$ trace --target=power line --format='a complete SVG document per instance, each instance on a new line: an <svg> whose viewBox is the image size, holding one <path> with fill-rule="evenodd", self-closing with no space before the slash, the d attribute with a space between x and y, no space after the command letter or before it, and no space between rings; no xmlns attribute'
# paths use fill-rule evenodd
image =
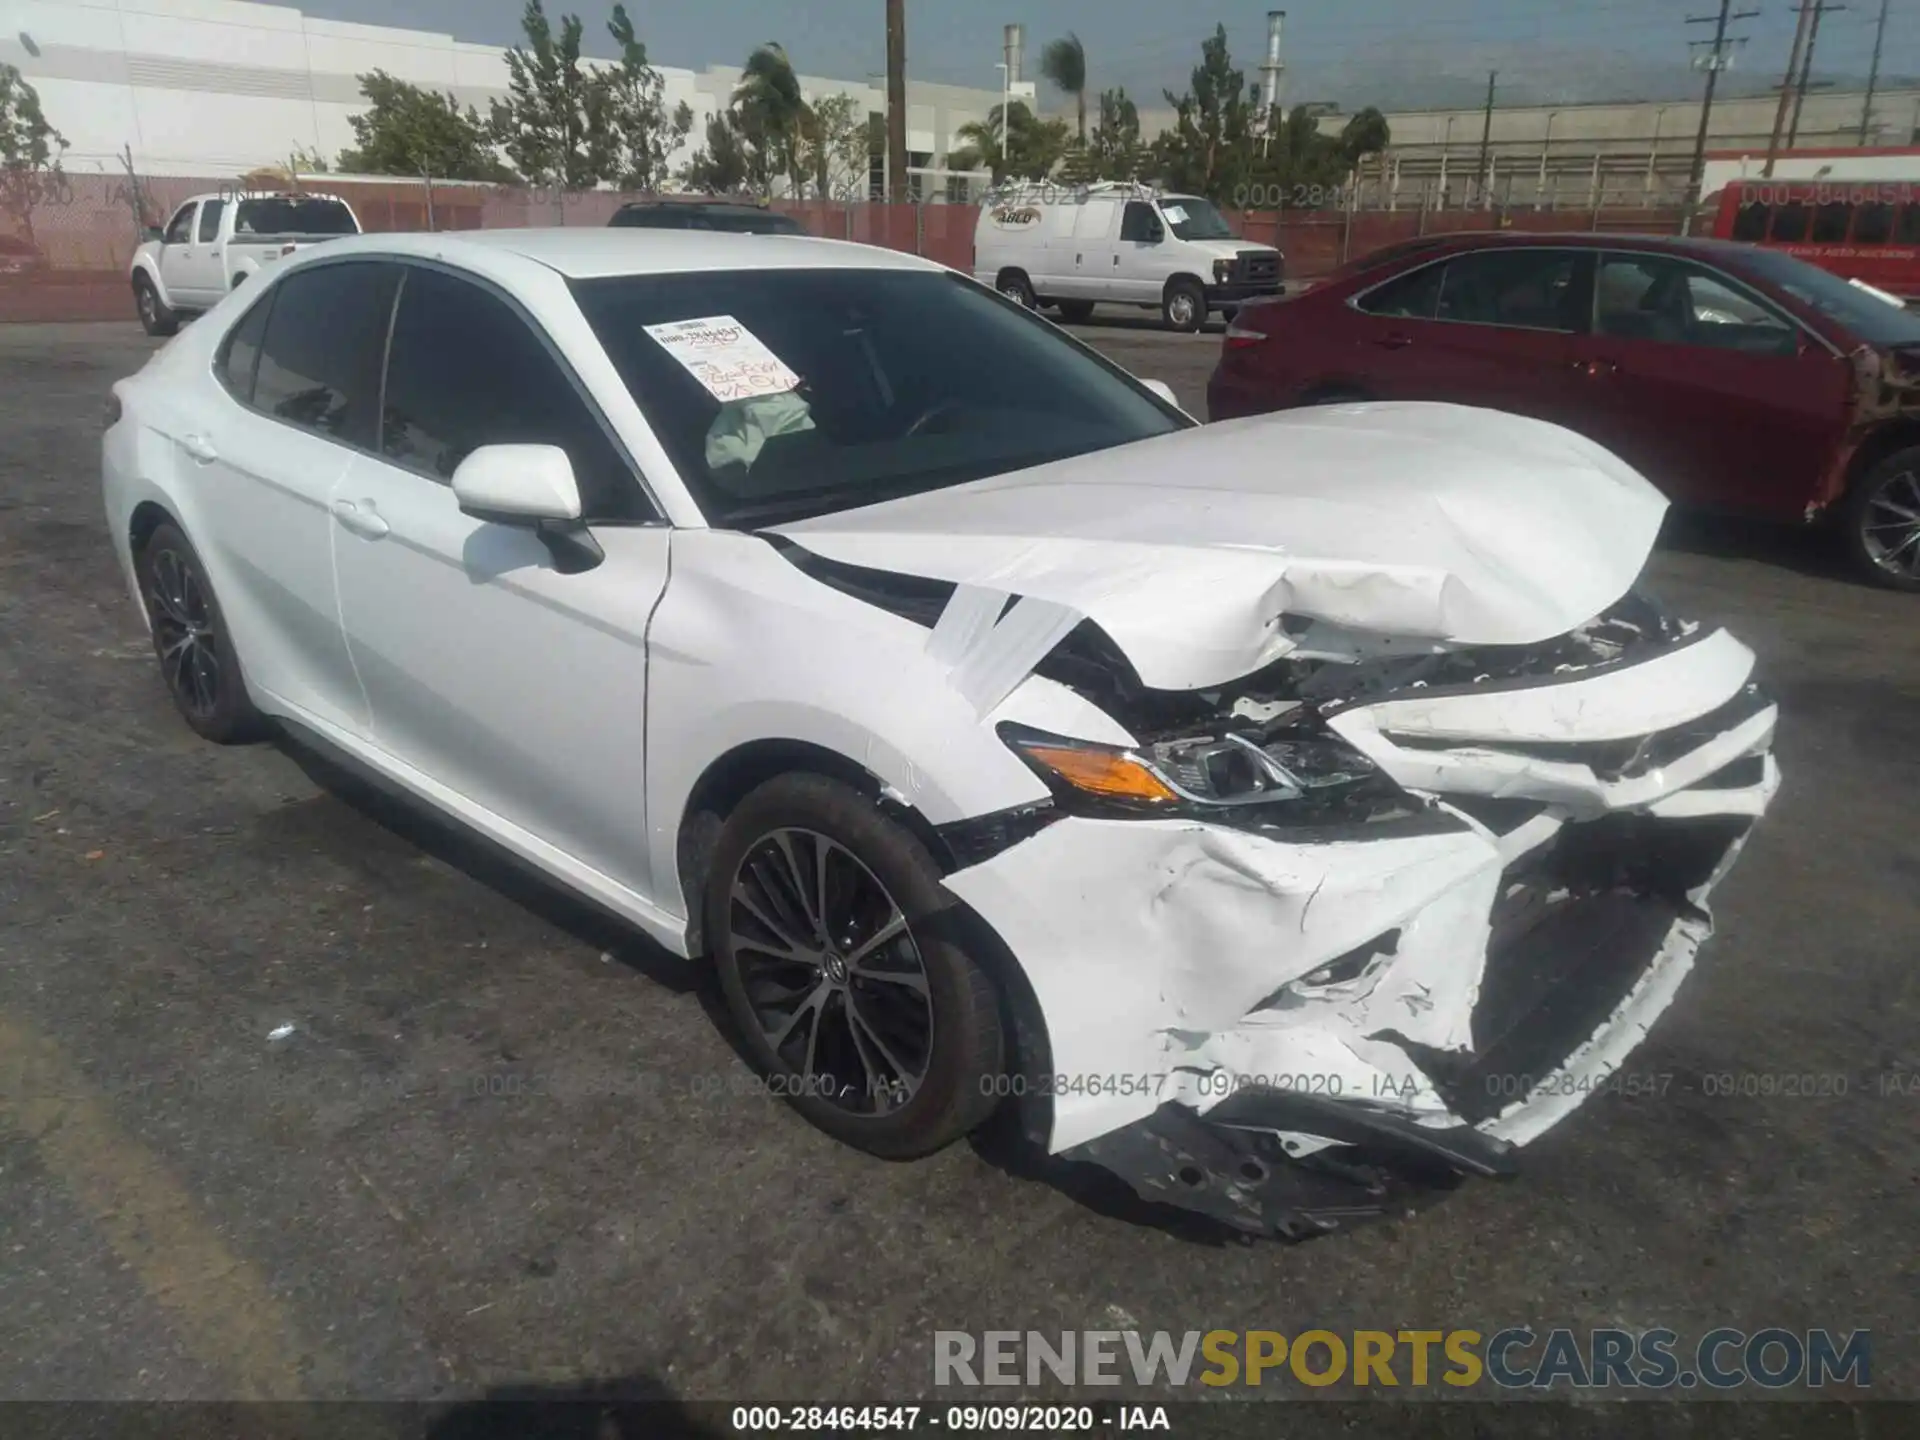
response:
<svg viewBox="0 0 1920 1440"><path fill-rule="evenodd" d="M1721 0L1717 16L1687 17L1686 24L1711 24L1715 26L1714 36L1708 47L1693 63L1706 71L1706 83L1699 126L1689 176L1686 222L1690 227L1693 207L1699 202L1704 166L1704 157L1718 77L1731 63L1732 48L1745 44L1745 37L1728 37L1728 23L1758 17L1757 9L1731 13L1731 0Z"/></svg>

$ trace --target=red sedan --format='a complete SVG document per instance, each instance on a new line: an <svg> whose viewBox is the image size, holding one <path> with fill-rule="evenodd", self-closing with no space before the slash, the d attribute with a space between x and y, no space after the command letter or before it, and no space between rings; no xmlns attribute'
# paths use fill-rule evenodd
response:
<svg viewBox="0 0 1920 1440"><path fill-rule="evenodd" d="M1920 591L1920 315L1781 252L1701 239L1499 233L1426 237L1367 256L1299 296L1247 305L1233 319L1207 393L1215 421L1296 406L1368 400L1438 400L1504 409L1558 423L1590 436L1630 462L1681 504L1801 522L1835 516L1861 573L1884 585Z"/></svg>

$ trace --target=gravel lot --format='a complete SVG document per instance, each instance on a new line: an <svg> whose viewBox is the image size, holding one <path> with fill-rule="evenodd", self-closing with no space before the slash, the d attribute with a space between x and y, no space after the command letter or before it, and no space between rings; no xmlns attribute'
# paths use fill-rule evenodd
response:
<svg viewBox="0 0 1920 1440"><path fill-rule="evenodd" d="M1920 860L1920 600L1856 587L1799 538L1689 524L1655 557L1655 584L1679 609L1736 627L1782 701L1783 794L1719 898L1722 932L1634 1067L1672 1077L1664 1096L1602 1096L1528 1152L1521 1180L1470 1185L1410 1214L1301 1247L1241 1243L1069 1192L999 1143L962 1145L919 1165L886 1165L840 1147L752 1089L697 972L291 751L202 745L173 715L110 554L99 510L97 440L106 390L154 348L132 325L0 326L0 1397L458 1397L505 1385L647 1380L690 1399L834 1399L928 1394L933 1330L1670 1326L1688 1338L1716 1326L1873 1328L1876 1392L1920 1396L1915 1218L1920 1188ZM1125 321L1080 332L1137 373L1167 380L1197 412L1218 336L1176 337ZM1782 1076L1813 1077L1824 1095L1723 1095Z"/></svg>

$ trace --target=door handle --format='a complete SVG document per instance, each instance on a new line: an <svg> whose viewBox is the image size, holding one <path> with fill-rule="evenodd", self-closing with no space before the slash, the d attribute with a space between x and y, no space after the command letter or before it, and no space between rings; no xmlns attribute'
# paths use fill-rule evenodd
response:
<svg viewBox="0 0 1920 1440"><path fill-rule="evenodd" d="M210 464L218 459L218 451L206 437L197 433L180 436L179 443L183 449L200 464Z"/></svg>
<svg viewBox="0 0 1920 1440"><path fill-rule="evenodd" d="M1603 359L1577 359L1572 362L1572 368L1578 373L1590 378L1601 378L1617 373L1619 368L1616 362Z"/></svg>
<svg viewBox="0 0 1920 1440"><path fill-rule="evenodd" d="M1401 333L1392 333L1376 339L1374 343L1381 348L1392 349L1406 348L1413 343L1412 337Z"/></svg>
<svg viewBox="0 0 1920 1440"><path fill-rule="evenodd" d="M331 511L343 527L356 534L368 539L380 539L389 534L392 527L377 513L370 500L358 505L351 501L340 499L332 502Z"/></svg>

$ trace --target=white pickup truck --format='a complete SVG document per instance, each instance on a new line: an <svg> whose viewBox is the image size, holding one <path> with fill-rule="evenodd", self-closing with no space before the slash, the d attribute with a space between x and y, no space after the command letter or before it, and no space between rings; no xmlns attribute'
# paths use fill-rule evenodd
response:
<svg viewBox="0 0 1920 1440"><path fill-rule="evenodd" d="M132 258L130 278L140 319L149 335L164 336L176 333L181 317L207 310L258 270L305 246L361 231L352 207L338 197L308 192L265 193L236 191L196 196L182 204L164 228L153 227Z"/></svg>

